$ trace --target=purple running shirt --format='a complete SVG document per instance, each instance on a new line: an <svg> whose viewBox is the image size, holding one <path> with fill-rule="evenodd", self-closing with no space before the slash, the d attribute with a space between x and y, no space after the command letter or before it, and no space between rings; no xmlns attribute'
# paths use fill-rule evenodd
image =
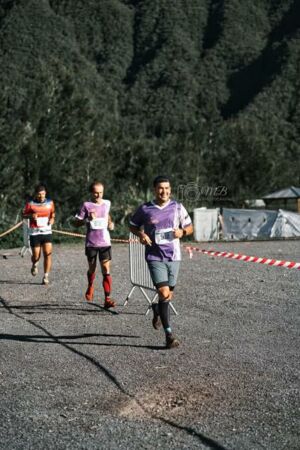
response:
<svg viewBox="0 0 300 450"><path fill-rule="evenodd" d="M103 199L101 204L97 204L90 201L83 203L78 214L75 217L81 220L86 220L87 229L86 240L86 247L107 247L111 245L110 236L108 229L108 220L111 203L109 200L105 200ZM91 221L87 220L91 212L95 212L97 218Z"/></svg>
<svg viewBox="0 0 300 450"><path fill-rule="evenodd" d="M167 204L161 207L153 202L148 202L140 206L133 215L130 222L131 225L140 228L144 227L144 232L149 236L152 242L151 246L147 245L145 251L146 261L181 261L180 240L173 237L173 229L181 228L185 228L192 223L190 216L182 204L171 199Z"/></svg>

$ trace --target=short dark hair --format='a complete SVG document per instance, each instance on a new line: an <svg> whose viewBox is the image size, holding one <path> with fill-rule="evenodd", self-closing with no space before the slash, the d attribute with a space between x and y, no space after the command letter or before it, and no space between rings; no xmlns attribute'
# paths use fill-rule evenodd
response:
<svg viewBox="0 0 300 450"><path fill-rule="evenodd" d="M43 184L41 183L37 185L36 186L34 190L34 193L37 194L38 192L45 191L46 193L47 189L46 186Z"/></svg>
<svg viewBox="0 0 300 450"><path fill-rule="evenodd" d="M89 187L89 192L92 193L95 186L99 185L103 186L104 189L104 184L100 181L96 180L92 182Z"/></svg>
<svg viewBox="0 0 300 450"><path fill-rule="evenodd" d="M160 175L156 177L155 178L153 181L153 187L155 187L160 183L165 182L169 182L170 184L170 178L168 176L164 175Z"/></svg>

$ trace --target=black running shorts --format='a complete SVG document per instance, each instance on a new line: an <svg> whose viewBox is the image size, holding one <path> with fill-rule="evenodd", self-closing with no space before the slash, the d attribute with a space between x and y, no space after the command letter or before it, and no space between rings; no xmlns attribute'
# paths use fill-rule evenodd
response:
<svg viewBox="0 0 300 450"><path fill-rule="evenodd" d="M33 247L39 247L47 243L52 243L52 234L39 234L37 235L31 235L30 238L30 246Z"/></svg>
<svg viewBox="0 0 300 450"><path fill-rule="evenodd" d="M99 260L99 261L110 260L112 259L111 245L107 247L86 247L85 249L85 253L89 261L97 257L98 254Z"/></svg>

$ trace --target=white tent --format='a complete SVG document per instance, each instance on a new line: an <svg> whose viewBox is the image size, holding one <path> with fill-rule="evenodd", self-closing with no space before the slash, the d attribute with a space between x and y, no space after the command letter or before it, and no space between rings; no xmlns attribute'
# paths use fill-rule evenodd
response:
<svg viewBox="0 0 300 450"><path fill-rule="evenodd" d="M300 236L300 214L287 211L279 209L276 220L272 228L271 232L270 237L286 237L284 238L292 237L296 237Z"/></svg>
<svg viewBox="0 0 300 450"><path fill-rule="evenodd" d="M239 209L231 209L223 208L223 238L226 240L238 240L245 239L266 238L270 237L271 231L277 216L277 211L263 210Z"/></svg>
<svg viewBox="0 0 300 450"><path fill-rule="evenodd" d="M196 241L215 241L219 239L221 234L224 240L240 240L247 239L247 240L263 238L281 238L300 237L300 214L284 210L275 211L267 210L235 209L223 208L221 217L218 209L208 209L198 208L194 210L194 236ZM222 229L219 228L222 223Z"/></svg>
<svg viewBox="0 0 300 450"><path fill-rule="evenodd" d="M219 236L218 235L218 221L219 209L214 209L198 208L194 210L194 236L196 241L213 241L218 240Z"/></svg>

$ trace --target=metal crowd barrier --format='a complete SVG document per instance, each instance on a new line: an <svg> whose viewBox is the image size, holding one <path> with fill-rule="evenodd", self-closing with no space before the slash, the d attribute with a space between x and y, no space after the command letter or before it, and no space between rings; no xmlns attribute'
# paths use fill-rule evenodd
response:
<svg viewBox="0 0 300 450"><path fill-rule="evenodd" d="M148 304L148 308L145 314L146 316L149 312L153 303L157 300L158 296L155 286L153 284L147 264L145 260L145 249L144 245L140 244L137 237L131 233L129 235L129 256L130 276L130 280L133 286L127 296L123 306L126 306L134 291L137 287L141 291ZM178 314L172 303L170 301L170 306L175 314Z"/></svg>
<svg viewBox="0 0 300 450"><path fill-rule="evenodd" d="M28 250L32 255L31 247L30 247L29 228L29 221L28 219L24 219L23 222L23 246L20 252L20 256L23 257L24 257Z"/></svg>

